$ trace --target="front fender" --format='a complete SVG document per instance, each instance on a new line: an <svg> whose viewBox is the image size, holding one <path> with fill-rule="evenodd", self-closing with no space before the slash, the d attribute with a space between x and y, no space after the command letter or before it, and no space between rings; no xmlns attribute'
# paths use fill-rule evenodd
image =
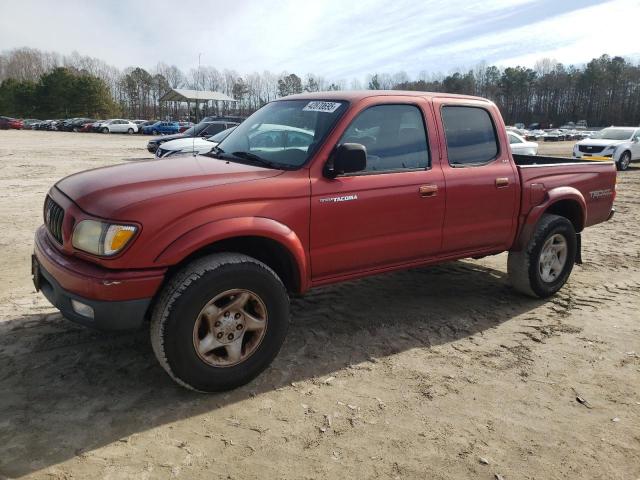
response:
<svg viewBox="0 0 640 480"><path fill-rule="evenodd" d="M536 226L542 215L558 202L568 200L576 203L579 207L581 214L581 224L579 230L583 228L586 220L586 202L581 192L577 188L566 186L557 187L547 191L543 201L535 206L525 215L517 237L512 250L521 250L525 248L534 231Z"/></svg>
<svg viewBox="0 0 640 480"><path fill-rule="evenodd" d="M202 248L219 241L235 237L244 237L248 236L263 237L273 240L279 243L289 251L297 264L299 275L299 284L303 291L307 289L309 274L307 257L303 245L296 233L287 226L272 219L261 217L237 217L211 222L200 226L182 235L165 248L155 259L155 263L162 265L175 265Z"/></svg>

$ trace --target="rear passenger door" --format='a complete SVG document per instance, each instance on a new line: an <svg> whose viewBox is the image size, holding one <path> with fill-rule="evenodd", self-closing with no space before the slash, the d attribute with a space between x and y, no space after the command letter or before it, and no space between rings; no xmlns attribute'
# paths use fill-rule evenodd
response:
<svg viewBox="0 0 640 480"><path fill-rule="evenodd" d="M519 205L519 189L517 171L511 159L506 132L495 107L487 102L445 99L436 99L433 104L442 123L445 143L442 163L446 185L446 210L443 232L443 253L450 254L492 249L501 250L510 247L515 232L517 209Z"/></svg>
<svg viewBox="0 0 640 480"><path fill-rule="evenodd" d="M414 103L395 102L386 104L379 103L363 105L356 113L337 144L356 143L364 145L367 151L367 165L365 171L342 175L333 179L320 175L312 180L310 253L313 280L317 282L333 277L372 270L418 260L438 253L440 249L444 209L443 178L439 163L431 161L427 132L432 135L433 118L426 99L416 99Z"/></svg>

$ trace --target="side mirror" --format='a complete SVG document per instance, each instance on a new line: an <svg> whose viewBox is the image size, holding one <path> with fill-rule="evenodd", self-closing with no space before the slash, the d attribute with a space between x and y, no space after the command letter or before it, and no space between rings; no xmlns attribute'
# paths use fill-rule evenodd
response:
<svg viewBox="0 0 640 480"><path fill-rule="evenodd" d="M338 146L333 156L333 165L331 166L329 161L325 167L325 175L330 178L334 178L342 174L362 171L366 169L366 159L367 155L365 145L354 143L345 143Z"/></svg>

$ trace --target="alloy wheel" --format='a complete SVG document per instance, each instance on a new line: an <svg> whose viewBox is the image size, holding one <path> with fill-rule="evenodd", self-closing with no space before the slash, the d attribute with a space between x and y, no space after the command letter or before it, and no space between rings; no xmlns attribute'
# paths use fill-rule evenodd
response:
<svg viewBox="0 0 640 480"><path fill-rule="evenodd" d="M201 311L195 323L193 333L193 341L194 347L200 359L209 365L217 367L228 367L236 365L246 360L257 350L265 335L267 326L267 310L265 305L258 295L250 291L241 289L233 289L221 293L208 302Z"/></svg>

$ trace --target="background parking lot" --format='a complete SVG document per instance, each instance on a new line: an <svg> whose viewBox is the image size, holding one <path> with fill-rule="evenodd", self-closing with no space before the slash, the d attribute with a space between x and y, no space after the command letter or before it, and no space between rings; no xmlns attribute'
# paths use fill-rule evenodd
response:
<svg viewBox="0 0 640 480"><path fill-rule="evenodd" d="M0 476L36 478L129 478L170 478L181 475L187 478L495 478L579 478L634 479L640 476L640 250L640 167L619 174L615 218L587 230L583 239L584 265L576 267L568 285L549 301L527 299L512 291L506 284L506 254L369 278L316 290L293 302L291 333L275 363L253 383L227 394L198 395L174 384L155 362L146 330L136 333L96 333L66 321L32 286L29 271L34 229L41 223L43 198L54 181L80 170L152 158L145 148L146 137L25 131L0 131L0 244L2 248L0 296ZM540 154L570 155L573 142L540 143Z"/></svg>

